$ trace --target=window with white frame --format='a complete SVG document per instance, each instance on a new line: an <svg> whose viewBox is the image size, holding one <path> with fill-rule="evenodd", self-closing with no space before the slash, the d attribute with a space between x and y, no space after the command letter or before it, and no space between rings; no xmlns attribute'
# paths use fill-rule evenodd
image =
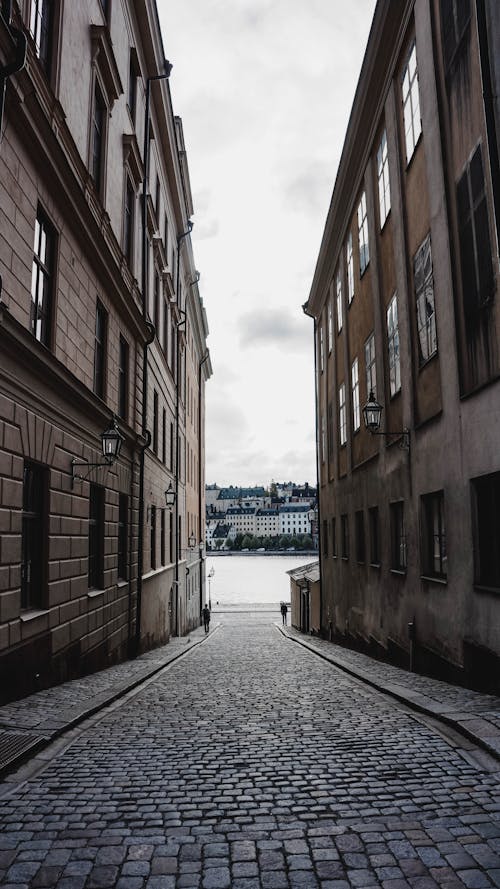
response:
<svg viewBox="0 0 500 889"><path fill-rule="evenodd" d="M319 334L319 342L320 364L320 373L323 373L324 369L324 344L323 325L320 321Z"/></svg>
<svg viewBox="0 0 500 889"><path fill-rule="evenodd" d="M433 278L433 274L430 233L418 250L414 258L414 279L419 345L419 355L421 364L427 361L437 350L437 343Z"/></svg>
<svg viewBox="0 0 500 889"><path fill-rule="evenodd" d="M363 190L357 212L358 222L359 254L360 268L360 277L364 273L369 263L369 249L366 192ZM351 237L351 251L352 249L352 235Z"/></svg>
<svg viewBox="0 0 500 889"><path fill-rule="evenodd" d="M395 293L387 309L387 334L388 342L389 374L390 392L391 396L397 393L401 388L400 359L399 337L397 303L397 296Z"/></svg>
<svg viewBox="0 0 500 889"><path fill-rule="evenodd" d="M365 343L365 356L366 378L366 387L367 397L370 397L371 392L376 398L376 374L375 351L375 336L372 332Z"/></svg>
<svg viewBox="0 0 500 889"><path fill-rule="evenodd" d="M378 188L380 221L380 228L382 229L384 225L391 208L390 190L389 169L386 129L384 130L381 139L377 153L377 170Z"/></svg>
<svg viewBox="0 0 500 889"><path fill-rule="evenodd" d="M406 153L406 160L408 165L412 157L422 129L421 121L417 65L416 50L416 44L414 42L410 51L407 63L403 71L402 84L402 97L405 135Z"/></svg>
<svg viewBox="0 0 500 889"><path fill-rule="evenodd" d="M343 382L339 388L339 431L340 445L342 446L346 444L347 438L347 429L346 406L346 400L345 385Z"/></svg>
<svg viewBox="0 0 500 889"><path fill-rule="evenodd" d="M331 293L328 300L328 353L330 354L332 350L333 346L333 299Z"/></svg>
<svg viewBox="0 0 500 889"><path fill-rule="evenodd" d="M337 319L337 327L339 334L342 329L343 323L342 296L342 285L340 271L338 271L336 279L336 297Z"/></svg>
<svg viewBox="0 0 500 889"><path fill-rule="evenodd" d="M326 431L325 418L324 413L321 418L321 460L324 464L326 457Z"/></svg>
<svg viewBox="0 0 500 889"><path fill-rule="evenodd" d="M354 276L353 253L352 233L350 232L347 240L346 249L347 276L348 280L348 302L351 303L354 297Z"/></svg>
<svg viewBox="0 0 500 889"><path fill-rule="evenodd" d="M360 410L359 387L359 375L358 360L356 357L352 363L351 372L352 400L353 422L353 430L356 431L360 429Z"/></svg>

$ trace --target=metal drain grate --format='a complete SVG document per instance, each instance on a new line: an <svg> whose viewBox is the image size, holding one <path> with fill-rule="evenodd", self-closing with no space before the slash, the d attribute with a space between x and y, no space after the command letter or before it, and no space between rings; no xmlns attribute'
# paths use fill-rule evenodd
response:
<svg viewBox="0 0 500 889"><path fill-rule="evenodd" d="M41 736L17 731L11 731L3 729L0 732L0 775L4 774L9 767L21 760L27 758L27 754L31 751L35 751L45 739Z"/></svg>

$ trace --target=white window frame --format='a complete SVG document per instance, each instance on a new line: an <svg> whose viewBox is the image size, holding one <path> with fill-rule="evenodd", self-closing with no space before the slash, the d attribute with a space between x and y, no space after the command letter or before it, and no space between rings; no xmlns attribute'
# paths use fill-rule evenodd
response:
<svg viewBox="0 0 500 889"><path fill-rule="evenodd" d="M386 130L384 128L377 153L377 169L378 187L380 220L380 229L382 230L391 208L390 187L389 168Z"/></svg>
<svg viewBox="0 0 500 889"><path fill-rule="evenodd" d="M362 277L368 266L370 260L369 249L368 226L367 213L366 192L363 190L357 210L358 230L359 256L359 263L360 277ZM352 243L352 235L351 240Z"/></svg>
<svg viewBox="0 0 500 889"><path fill-rule="evenodd" d="M339 387L339 435L340 445L343 446L347 443L347 426L346 403L345 383L342 383Z"/></svg>
<svg viewBox="0 0 500 889"><path fill-rule="evenodd" d="M387 329L388 351L390 393L391 397L397 394L401 389L400 351L399 342L398 314L397 303L397 294L395 293L387 308Z"/></svg>
<svg viewBox="0 0 500 889"><path fill-rule="evenodd" d="M408 60L405 66L402 77L402 97L406 152L406 161L408 166L413 155L420 136L422 131L422 124L421 119L416 50L416 44L414 40L408 56Z"/></svg>
<svg viewBox="0 0 500 889"><path fill-rule="evenodd" d="M438 350L437 337L432 258L431 243L431 237L429 233L414 256L413 268L414 272L414 283L420 363L423 364L431 358Z"/></svg>
<svg viewBox="0 0 500 889"><path fill-rule="evenodd" d="M376 392L377 388L376 383L376 364L375 341L375 335L373 331L365 342L365 357L366 379L366 386L367 398L369 398L371 392L376 398Z"/></svg>
<svg viewBox="0 0 500 889"><path fill-rule="evenodd" d="M323 374L324 370L324 343L323 324L321 319L319 329L319 341L320 363L320 373Z"/></svg>
<svg viewBox="0 0 500 889"><path fill-rule="evenodd" d="M342 330L343 322L342 293L342 283L340 271L336 275L336 298L337 320L337 330L339 334Z"/></svg>
<svg viewBox="0 0 500 889"><path fill-rule="evenodd" d="M352 232L349 232L349 234L346 245L346 260L347 268L348 290L348 303L351 304L354 297L354 275L353 252Z"/></svg>
<svg viewBox="0 0 500 889"><path fill-rule="evenodd" d="M353 423L353 431L355 432L360 429L360 409L359 386L359 373L358 358L356 357L353 362L351 368L352 405Z"/></svg>
<svg viewBox="0 0 500 889"><path fill-rule="evenodd" d="M333 347L333 297L331 292L328 299L328 311L327 309L328 317L327 327L328 337L328 354L331 354Z"/></svg>

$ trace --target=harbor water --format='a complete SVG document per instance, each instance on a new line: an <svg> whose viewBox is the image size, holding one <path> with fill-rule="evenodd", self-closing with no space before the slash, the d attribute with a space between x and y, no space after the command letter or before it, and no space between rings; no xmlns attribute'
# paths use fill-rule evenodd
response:
<svg viewBox="0 0 500 889"><path fill-rule="evenodd" d="M317 554L304 553L293 555L248 555L242 554L220 555L207 555L206 566L206 596L208 600L210 594L212 609L242 609L250 607L258 607L265 610L275 610L281 601L290 602L290 578L286 572L302 565L310 564L318 559ZM209 576L213 569L213 577Z"/></svg>

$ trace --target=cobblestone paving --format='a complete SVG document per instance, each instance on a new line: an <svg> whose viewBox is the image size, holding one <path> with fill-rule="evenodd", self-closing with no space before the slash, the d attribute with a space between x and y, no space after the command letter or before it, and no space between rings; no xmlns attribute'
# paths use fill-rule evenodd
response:
<svg viewBox="0 0 500 889"><path fill-rule="evenodd" d="M269 622L243 616L221 617L223 626L207 641L85 730L42 771L0 798L0 885L7 887L61 887L65 889L230 889L294 889L298 887L329 889L425 889L500 886L500 771L490 771L449 743L430 726L281 635Z"/></svg>

